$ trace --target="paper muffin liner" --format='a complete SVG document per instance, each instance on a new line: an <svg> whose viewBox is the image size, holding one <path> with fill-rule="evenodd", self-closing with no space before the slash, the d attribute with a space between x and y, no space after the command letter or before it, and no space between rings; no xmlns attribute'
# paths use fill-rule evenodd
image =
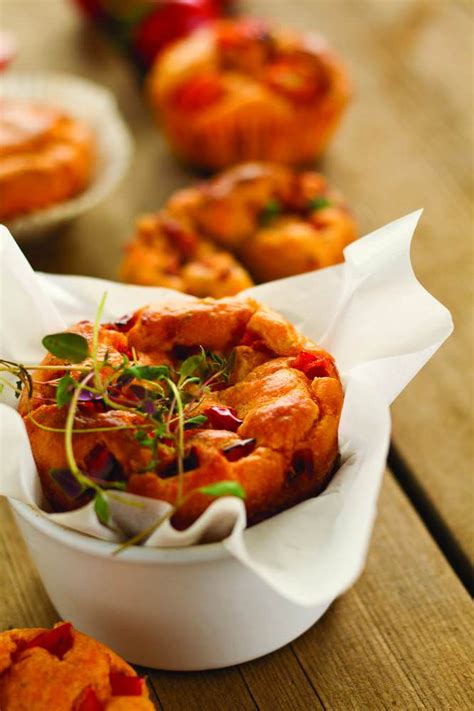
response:
<svg viewBox="0 0 474 711"><path fill-rule="evenodd" d="M220 541L229 552L287 599L302 605L316 605L338 596L353 582L362 569L370 537L390 438L389 405L452 332L451 314L423 288L414 275L410 259L410 242L420 214L415 212L351 244L345 251L345 264L254 287L241 294L270 306L286 317L304 334L334 355L346 392L339 429L340 467L324 492L245 530L245 508L241 499L217 499L189 529L179 532L170 525L158 528L145 545L153 547L189 546L210 541ZM42 358L41 337L83 319L93 320L101 296L107 291L104 320L113 320L144 305L191 300L190 296L159 288L131 286L91 278L35 274L6 230L0 240L0 358L35 364ZM47 513L43 508L41 489L23 421L16 410L14 400L0 406L0 493L39 509L41 514L58 524L89 535L117 543L139 531L167 509L168 503L138 497L146 506L145 510L115 504L112 514L115 532L99 524L90 504L71 513ZM6 403L7 388L1 398Z"/></svg>
<svg viewBox="0 0 474 711"><path fill-rule="evenodd" d="M28 242L45 235L61 224L70 221L95 207L113 191L127 170L132 152L132 140L128 129L119 112L115 98L110 91L90 81L75 76L59 73L41 72L35 73L9 72L0 78L0 97L42 103L62 110L74 118L84 121L92 129L95 138L96 158L90 183L81 193L74 197L51 206L20 215L6 222L11 232L19 242Z"/></svg>

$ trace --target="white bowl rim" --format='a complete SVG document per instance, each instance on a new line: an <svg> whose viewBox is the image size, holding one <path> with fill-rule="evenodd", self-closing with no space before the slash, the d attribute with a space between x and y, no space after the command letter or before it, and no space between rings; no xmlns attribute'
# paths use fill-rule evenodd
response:
<svg viewBox="0 0 474 711"><path fill-rule="evenodd" d="M186 565L229 559L231 555L221 542L195 545L186 547L165 548L134 546L121 552L118 556L112 556L113 551L117 548L117 543L97 539L77 531L66 528L50 520L44 516L34 507L18 500L9 499L9 503L17 514L34 528L50 538L65 546L95 557L106 558L114 561L142 565L155 565L159 564Z"/></svg>

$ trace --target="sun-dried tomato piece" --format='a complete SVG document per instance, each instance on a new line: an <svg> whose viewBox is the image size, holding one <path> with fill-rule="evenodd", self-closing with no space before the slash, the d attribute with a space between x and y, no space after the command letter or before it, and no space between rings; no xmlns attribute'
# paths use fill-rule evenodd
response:
<svg viewBox="0 0 474 711"><path fill-rule="evenodd" d="M251 438L242 440L223 449L222 452L227 460L231 462L237 461L253 452L255 448L256 440L255 438Z"/></svg>
<svg viewBox="0 0 474 711"><path fill-rule="evenodd" d="M130 676L120 673L110 673L109 678L112 692L112 696L142 696L144 681L143 677L135 676Z"/></svg>
<svg viewBox="0 0 474 711"><path fill-rule="evenodd" d="M175 90L173 96L173 103L180 111L196 111L204 109L217 102L224 95L224 89L220 75L214 72L204 72L188 79L179 85Z"/></svg>
<svg viewBox="0 0 474 711"><path fill-rule="evenodd" d="M205 411L204 413L207 418L209 423L213 429L229 430L235 433L243 421L237 417L236 411L232 408L216 406L212 406Z"/></svg>
<svg viewBox="0 0 474 711"><path fill-rule="evenodd" d="M135 324L138 318L137 312L126 314L119 319L108 325L118 331L124 333L129 331Z"/></svg>
<svg viewBox="0 0 474 711"><path fill-rule="evenodd" d="M104 445L98 444L87 454L84 460L85 468L87 473L91 478L104 480L109 478L118 479L123 478L123 470L119 463L112 453Z"/></svg>
<svg viewBox="0 0 474 711"><path fill-rule="evenodd" d="M327 356L316 355L306 351L301 351L291 364L293 368L297 369L304 373L309 379L313 379L317 377L329 377L333 368L333 364L330 358L326 357Z"/></svg>
<svg viewBox="0 0 474 711"><path fill-rule="evenodd" d="M24 649L29 649L39 647L45 649L53 655L61 659L72 648L73 642L73 628L70 622L65 622L50 630L42 632L27 643Z"/></svg>

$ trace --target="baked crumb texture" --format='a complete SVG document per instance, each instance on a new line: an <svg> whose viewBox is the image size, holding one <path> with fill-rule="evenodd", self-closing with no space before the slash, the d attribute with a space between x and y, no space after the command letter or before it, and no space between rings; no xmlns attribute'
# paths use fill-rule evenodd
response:
<svg viewBox="0 0 474 711"><path fill-rule="evenodd" d="M147 685L125 661L104 645L74 629L69 622L57 623L52 630L37 628L12 630L0 634L0 708L5 711L153 711L154 707L148 697Z"/></svg>

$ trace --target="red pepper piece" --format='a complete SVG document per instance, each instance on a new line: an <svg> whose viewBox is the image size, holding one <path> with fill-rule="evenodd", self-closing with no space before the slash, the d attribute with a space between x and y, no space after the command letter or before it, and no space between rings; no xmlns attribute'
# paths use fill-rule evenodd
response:
<svg viewBox="0 0 474 711"><path fill-rule="evenodd" d="M328 377L330 374L333 367L333 364L330 358L324 356L316 355L306 351L301 351L293 362L292 367L301 371L310 379L314 379L316 377Z"/></svg>
<svg viewBox="0 0 474 711"><path fill-rule="evenodd" d="M179 86L175 90L173 98L174 105L181 111L196 111L204 109L218 101L222 97L224 90L220 76L216 73L210 72L199 74L185 81Z"/></svg>
<svg viewBox="0 0 474 711"><path fill-rule="evenodd" d="M143 677L135 676L130 676L120 673L110 673L109 677L112 691L112 696L142 696L143 688L144 681Z"/></svg>
<svg viewBox="0 0 474 711"><path fill-rule="evenodd" d="M228 461L233 462L237 461L246 456L252 453L255 448L256 440L255 438L250 438L242 440L223 449L222 452Z"/></svg>
<svg viewBox="0 0 474 711"><path fill-rule="evenodd" d="M60 659L72 648L73 642L72 625L68 621L52 629L41 633L27 643L25 649L29 649L38 647L43 648Z"/></svg>
<svg viewBox="0 0 474 711"><path fill-rule="evenodd" d="M82 693L79 698L74 705L74 711L104 711L104 706L97 696L95 690L91 687L87 687Z"/></svg>
<svg viewBox="0 0 474 711"><path fill-rule="evenodd" d="M252 347L255 350L264 352L269 350L260 336L250 330L246 330L240 342L240 345Z"/></svg>
<svg viewBox="0 0 474 711"><path fill-rule="evenodd" d="M221 429L236 432L243 421L237 417L236 411L234 409L226 407L212 406L205 411L204 413L207 418L209 423L213 429Z"/></svg>

